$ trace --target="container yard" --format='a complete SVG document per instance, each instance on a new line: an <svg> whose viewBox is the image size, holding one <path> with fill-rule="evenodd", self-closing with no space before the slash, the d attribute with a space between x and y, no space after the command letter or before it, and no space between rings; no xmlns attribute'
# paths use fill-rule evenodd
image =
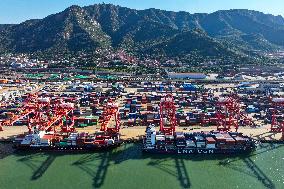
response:
<svg viewBox="0 0 284 189"><path fill-rule="evenodd" d="M267 92L267 90L254 92L245 89L240 83L216 84L201 82L197 84L178 81L168 82L122 82L95 81L87 82L78 80L74 82L47 82L39 84L30 83L22 84L24 89L17 93L14 88L3 84L3 96L8 93L8 97L3 98L1 102L1 140L12 140L15 135L38 133L44 131L43 135L54 135L53 141L56 137L67 139L70 133L77 133L79 137L81 133L90 134L90 138L95 132L99 141L100 131L112 137L117 134L116 139L120 135L122 140L141 139L147 127L151 125L172 135L176 132L207 132L211 131L228 132L239 132L257 140L271 142L281 141L283 134L283 108L284 101L280 92ZM171 94L171 103L163 102L165 97ZM31 92L28 86L34 86ZM21 138L17 137L18 143Z"/></svg>
<svg viewBox="0 0 284 189"><path fill-rule="evenodd" d="M56 187L61 181L52 178L52 174L68 172L83 182L73 179L67 184L59 184L63 187L68 186L72 183L73 188L81 187L110 188L109 182L113 182L112 178L118 175L125 180L131 176L131 181L139 184L140 188L146 188L150 187L146 182L140 183L141 178L151 177L149 184L156 187L199 188L202 179L211 179L210 185L208 181L200 188L219 187L230 184L242 188L253 185L259 188L281 188L284 181L282 175L283 125L283 101L281 92L267 92L267 90L254 92L243 88L241 82L220 83L172 81L163 82L97 81L76 80L75 82L58 81L54 82L34 83L24 83L22 93L14 93L15 89L3 84L3 91L9 91L9 95L1 100L1 138L0 149L1 159L0 163L1 169L6 171L16 169L26 173L23 175L19 172L12 174L21 180L23 188L36 188L31 185L36 182ZM228 177L223 183L212 181L218 177L224 176L225 171ZM164 183L157 185L157 175L164 175ZM117 184L118 188L131 184L123 181ZM1 176L0 183L5 179L14 179L9 176ZM122 171L126 173L121 175Z"/></svg>
<svg viewBox="0 0 284 189"><path fill-rule="evenodd" d="M1 0L0 8L0 189L131 189L284 189L284 0L272 0L228 1L222 0L177 1L147 0L143 1L123 0L63 0L59 1L51 0Z"/></svg>

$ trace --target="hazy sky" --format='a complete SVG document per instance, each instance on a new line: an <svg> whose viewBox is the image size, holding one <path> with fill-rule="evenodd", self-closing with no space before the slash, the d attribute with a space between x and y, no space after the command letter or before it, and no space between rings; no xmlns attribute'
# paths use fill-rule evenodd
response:
<svg viewBox="0 0 284 189"><path fill-rule="evenodd" d="M261 11L266 13L270 13L276 15L280 15L284 16L284 0L103 0L105 1L97 0L0 0L0 24L15 23L19 23L28 19L37 18L43 18L50 14L56 13L62 11L66 8L72 5L77 5L84 6L102 2L115 4L131 8L139 9L156 8L168 10L179 11L186 11L192 13L208 13L213 12L218 10L231 9L248 9Z"/></svg>

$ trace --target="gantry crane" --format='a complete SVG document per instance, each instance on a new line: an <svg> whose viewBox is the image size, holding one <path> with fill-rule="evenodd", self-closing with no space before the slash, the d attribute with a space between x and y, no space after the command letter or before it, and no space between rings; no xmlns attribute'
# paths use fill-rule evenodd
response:
<svg viewBox="0 0 284 189"><path fill-rule="evenodd" d="M176 125L177 127L176 113L176 109L173 96L171 94L167 94L164 98L161 98L160 107L160 131L164 133L165 134L173 135L175 131Z"/></svg>
<svg viewBox="0 0 284 189"><path fill-rule="evenodd" d="M32 112L28 114L27 118L28 120L27 119L27 124L29 132L30 134L32 131L32 124L34 119L38 118L41 114L41 112L48 110L50 107L50 98L37 98L34 104L32 105L34 106L30 106L32 111Z"/></svg>
<svg viewBox="0 0 284 189"><path fill-rule="evenodd" d="M102 115L102 121L101 128L100 130L104 132L112 132L116 133L119 132L120 126L120 120L118 108L118 105L114 103L113 102L110 98L106 104L105 103L104 109ZM115 126L116 127L109 127L109 123L111 120L111 118L114 118Z"/></svg>
<svg viewBox="0 0 284 189"><path fill-rule="evenodd" d="M38 103L37 104L38 94L34 93L36 94L27 94L27 95L26 99L22 102L22 106L16 109L16 113L14 114L13 112L10 116L10 117L4 120L0 123L0 130L3 130L2 126L13 126L15 122L16 122L22 119L27 117L28 118L30 114L36 111L36 109L40 108L40 107Z"/></svg>
<svg viewBox="0 0 284 189"><path fill-rule="evenodd" d="M42 131L51 132L52 130L55 134L57 132L57 128L61 128L60 132L63 133L73 132L75 131L74 124L74 119L73 115L74 105L73 103L66 103L59 101L55 102L54 101L51 105L44 109L37 109L39 110L34 117L31 118L30 122L31 128L32 126L35 130Z"/></svg>
<svg viewBox="0 0 284 189"><path fill-rule="evenodd" d="M12 115L9 119L4 120L1 125L7 126L11 126L16 122L24 118L27 119L27 126L30 134L32 131L32 127L36 130L47 131L54 131L55 134L57 128L60 127L62 132L71 132L75 131L74 126L74 120L73 116L74 104L72 103L65 103L60 99L51 100L49 97L44 98L40 98L37 94L28 94L21 107L16 110L17 113Z"/></svg>
<svg viewBox="0 0 284 189"><path fill-rule="evenodd" d="M237 121L239 110L239 106L236 100L232 97L227 97L225 98L220 98L217 103L217 105L216 105L218 109L216 113L216 116L218 120L217 123L217 130L220 131L230 131L232 127L235 127L236 132L237 131L239 126L238 123L238 119Z"/></svg>
<svg viewBox="0 0 284 189"><path fill-rule="evenodd" d="M255 125L252 120L252 119L247 116L242 109L237 95L231 95L229 96L224 98L220 98L217 103L217 110L218 108L216 115L218 121L217 122L217 130L222 131L230 131L232 127L234 127L237 133L239 126L241 123L245 125L253 126Z"/></svg>
<svg viewBox="0 0 284 189"><path fill-rule="evenodd" d="M272 100L272 104L274 108L273 108L271 124L271 132L278 133L282 133L282 139L284 139L284 116L283 112L284 102L284 98L273 98Z"/></svg>
<svg viewBox="0 0 284 189"><path fill-rule="evenodd" d="M108 99L108 100L104 106L103 112L100 118L101 127L100 130L101 131L99 135L96 136L95 143L97 143L101 144L105 143L106 139L119 139L120 123L120 117L119 112L118 105L114 103L111 99ZM116 125L114 127L110 127L111 123L112 124Z"/></svg>

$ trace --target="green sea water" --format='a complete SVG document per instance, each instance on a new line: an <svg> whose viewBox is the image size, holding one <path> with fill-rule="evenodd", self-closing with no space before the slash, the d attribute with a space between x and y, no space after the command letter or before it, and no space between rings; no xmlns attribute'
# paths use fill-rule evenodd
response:
<svg viewBox="0 0 284 189"><path fill-rule="evenodd" d="M212 155L208 156L202 155L179 156L175 155L146 155L141 153L139 145L133 144L128 144L110 152L75 154L51 153L19 153L10 155L0 160L0 189L39 189L50 188L55 189L59 188L76 189L94 188L117 189L138 189L142 188L161 189L173 188L214 189L246 189L251 188L258 189L267 188L284 189L284 145L271 145L267 144L263 145L255 152L249 155L236 156Z"/></svg>

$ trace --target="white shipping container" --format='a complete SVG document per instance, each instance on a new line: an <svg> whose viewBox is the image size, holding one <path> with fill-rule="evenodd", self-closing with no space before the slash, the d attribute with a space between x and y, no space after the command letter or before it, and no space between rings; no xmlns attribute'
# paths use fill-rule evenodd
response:
<svg viewBox="0 0 284 189"><path fill-rule="evenodd" d="M208 148L212 149L216 148L216 145L214 144L207 144L206 148Z"/></svg>
<svg viewBox="0 0 284 189"><path fill-rule="evenodd" d="M192 140L187 140L186 142L186 146L189 147L195 147L196 146L194 141Z"/></svg>
<svg viewBox="0 0 284 189"><path fill-rule="evenodd" d="M205 142L197 142L196 145L198 147L204 147L205 146Z"/></svg>

